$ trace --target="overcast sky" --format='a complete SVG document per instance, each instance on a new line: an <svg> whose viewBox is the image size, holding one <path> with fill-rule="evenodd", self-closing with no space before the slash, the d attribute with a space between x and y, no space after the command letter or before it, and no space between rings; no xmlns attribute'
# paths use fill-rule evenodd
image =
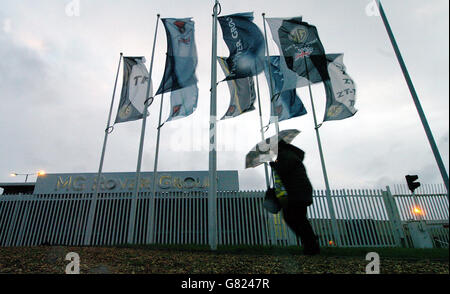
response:
<svg viewBox="0 0 450 294"><path fill-rule="evenodd" d="M135 0L131 1L83 0L1 0L0 9L0 182L24 181L23 177L10 178L10 172L26 173L43 169L50 173L75 172L97 172L104 133L120 51L126 56L146 56L149 65L157 12L163 17L194 17L199 61L197 72L199 91L198 109L190 117L167 123L162 127L159 170L208 170L208 135L210 90L212 0ZM357 87L356 116L345 120L325 122L319 129L331 188L383 188L387 185L403 184L405 174L418 174L422 183L442 183L442 179L416 110L380 17L373 15L369 0L282 0L272 1L250 0L222 0L222 15L251 11L255 13L255 23L263 30L262 11L269 17L285 17L302 16L304 20L316 26L327 53L344 53L344 62ZM449 2L445 0L384 0L383 4L447 169L449 164ZM254 111L236 118L218 122L218 170L239 170L241 189L262 189L265 184L263 167L245 170L245 155L260 139L258 112ZM104 172L135 172L142 121L117 124L108 141ZM306 87L297 90L308 111L308 115L279 123L281 129L297 128L302 132L292 143L306 151L305 165L315 189L323 189L324 185L309 96ZM149 109L142 170L152 171L153 167L160 96L157 96ZM166 43L164 28L160 22L157 40L153 74L154 88L158 87L164 70ZM321 123L326 105L323 85L313 85L313 95L318 119ZM269 99L267 83L262 73L259 77L264 125L269 121ZM223 82L218 88L218 117L223 116L229 103L228 86ZM219 27L218 52L220 56L229 56ZM169 94L164 99L163 122L169 114ZM120 74L113 115L116 115L122 78ZM269 34L269 49L272 54L279 54ZM274 135L272 126L266 135ZM218 80L224 76L219 71Z"/></svg>

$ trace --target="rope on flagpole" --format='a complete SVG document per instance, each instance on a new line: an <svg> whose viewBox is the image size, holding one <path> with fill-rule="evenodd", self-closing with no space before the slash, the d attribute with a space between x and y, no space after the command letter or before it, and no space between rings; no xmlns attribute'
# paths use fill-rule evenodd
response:
<svg viewBox="0 0 450 294"><path fill-rule="evenodd" d="M220 2L217 1L214 6L213 9L213 14L216 13L216 17L217 16L221 14L221 6ZM217 8L219 9L217 12Z"/></svg>
<svg viewBox="0 0 450 294"><path fill-rule="evenodd" d="M147 105L150 106L154 101L154 97L150 97L148 98L144 101L144 105L149 101L151 102Z"/></svg>
<svg viewBox="0 0 450 294"><path fill-rule="evenodd" d="M216 86L218 86L220 82L226 81L225 80L224 78L224 80L217 82L216 81ZM210 88L210 93L212 90L212 88Z"/></svg>

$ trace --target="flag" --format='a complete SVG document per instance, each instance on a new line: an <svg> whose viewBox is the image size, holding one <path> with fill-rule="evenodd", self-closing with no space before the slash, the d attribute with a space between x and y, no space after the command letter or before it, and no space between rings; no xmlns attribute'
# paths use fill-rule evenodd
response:
<svg viewBox="0 0 450 294"><path fill-rule="evenodd" d="M124 65L122 91L115 123L119 123L141 119L143 116L145 99L148 82L148 72L144 63L146 59L143 57L123 57ZM152 95L152 83L150 83L150 98Z"/></svg>
<svg viewBox="0 0 450 294"><path fill-rule="evenodd" d="M264 41L264 37L257 25L253 23L253 12L247 12L218 17L218 19L222 29L223 38L230 51L230 55L226 61L230 70L229 75L224 79L227 80L239 79L256 75L263 71L265 50Z"/></svg>
<svg viewBox="0 0 450 294"><path fill-rule="evenodd" d="M329 79L324 81L324 85L325 87L327 100L325 114L323 121L338 120L344 119L353 116L357 111L354 106L356 99L356 91L355 84L351 77L346 72L346 68L343 62L343 54L327 54Z"/></svg>
<svg viewBox="0 0 450 294"><path fill-rule="evenodd" d="M173 120L179 119L187 116L193 113L197 107L198 93L198 88L196 83L191 85L171 92L171 111L169 117L166 122Z"/></svg>
<svg viewBox="0 0 450 294"><path fill-rule="evenodd" d="M230 103L226 113L222 119L225 119L235 117L243 113L251 111L255 109L254 104L256 97L253 77L245 77L247 78L236 79L227 81L230 93ZM228 76L230 72L228 66L224 57L218 57L219 64L220 64L225 76Z"/></svg>
<svg viewBox="0 0 450 294"><path fill-rule="evenodd" d="M198 60L194 36L194 22L189 18L176 19L174 18L164 18L162 21L166 30L167 40L167 53L165 70L162 81L156 95L180 89L197 83L195 72Z"/></svg>
<svg viewBox="0 0 450 294"><path fill-rule="evenodd" d="M316 83L323 82L326 94L326 107L324 119L323 121L338 120L344 119L353 116L357 111L354 106L356 99L356 90L354 81L346 72L346 68L343 62L343 54L326 54L327 68L326 79L323 80L323 77L317 69L308 67L309 75L311 83ZM279 122L283 117L282 112L279 100L283 98L283 93L291 93L296 90L286 90L280 93L280 89L284 89L284 83L293 77L290 76L288 79L284 78L279 79L283 83L277 82L276 78L273 83L274 87L274 93L279 93L274 95L274 100L276 112L272 110L270 115L275 116L279 113ZM282 58L279 63L279 72L276 66L276 62L271 56L271 65L272 75L275 77L286 74L281 68ZM268 71L266 68L266 77L269 77ZM284 98L284 101L289 101L288 98ZM302 70L306 70L304 64ZM307 84L302 86L308 85L307 80L305 80Z"/></svg>
<svg viewBox="0 0 450 294"><path fill-rule="evenodd" d="M277 93L272 101L271 106L271 116L270 123L274 123L273 118L277 116L279 121L281 121L300 116L305 115L307 112L301 100L297 95L295 89L288 90L280 92L283 87L283 84L286 79L284 78L283 73L280 68L280 56L270 56L270 65L272 77L272 83L275 93ZM265 63L265 71L266 79L270 85L270 76L268 68L267 63Z"/></svg>
<svg viewBox="0 0 450 294"><path fill-rule="evenodd" d="M327 67L327 63L325 55L325 51L318 35L316 27L302 21L302 17L290 18L292 19L274 18L266 18L272 34L273 39L278 46L281 56L280 67L285 77L285 82L282 89L279 89L280 92L290 89L306 86L310 83L315 83L328 79ZM306 69L306 65L308 69L309 79Z"/></svg>

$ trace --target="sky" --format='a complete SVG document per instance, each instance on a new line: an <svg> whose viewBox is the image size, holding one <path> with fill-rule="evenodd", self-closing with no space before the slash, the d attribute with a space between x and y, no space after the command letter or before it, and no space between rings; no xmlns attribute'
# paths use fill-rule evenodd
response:
<svg viewBox="0 0 450 294"><path fill-rule="evenodd" d="M33 173L42 169L49 173L97 172L120 52L127 56L145 56L149 66L157 16L175 18L193 17L196 28L195 36L199 59L197 70L199 92L198 107L190 117L166 123L161 129L160 154L157 167L159 171L208 170L208 139L211 69L212 12L213 0L134 0L130 1L84 0L2 0L0 6L0 170L0 182L24 182L24 177L10 177L10 173ZM327 53L344 53L344 62L357 87L356 116L344 120L325 122L319 130L331 189L353 188L380 189L388 185L403 184L405 174L418 174L420 183L443 184L441 176L417 112L381 19L375 12L372 0L280 0L276 1L238 0L222 0L222 15L248 11L254 12L256 24L263 30L262 12L268 17L287 17L302 16L304 20L316 26ZM445 0L384 0L383 5L404 58L448 173L449 155L449 2ZM263 167L245 169L245 155L260 139L258 111L253 111L232 119L218 122L217 170L238 170L241 190L262 190L265 186ZM115 124L113 133L109 135L104 166L104 172L135 172L136 168L142 121ZM309 96L307 88L298 88L297 92L308 111L307 115L279 123L281 130L294 128L302 131L292 143L306 152L304 163L315 190L325 188ZM142 171L153 171L157 126L161 97L157 96L149 109L142 166ZM159 22L152 78L155 88L159 86L164 70L166 43L164 28ZM319 123L323 118L325 107L325 95L322 83L313 86L313 98ZM269 89L262 73L259 77L264 125L269 121ZM222 117L229 104L228 86L222 82L218 87L217 114ZM228 51L218 27L218 56L228 56ZM116 94L112 121L116 115L122 81L121 68ZM164 97L162 121L169 116L169 94ZM279 54L269 32L269 53ZM267 136L275 134L273 126L266 132ZM219 67L218 81L224 77Z"/></svg>

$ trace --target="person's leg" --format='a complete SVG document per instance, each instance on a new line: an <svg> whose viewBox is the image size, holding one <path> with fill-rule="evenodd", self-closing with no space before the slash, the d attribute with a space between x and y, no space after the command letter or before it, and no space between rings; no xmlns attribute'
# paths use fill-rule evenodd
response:
<svg viewBox="0 0 450 294"><path fill-rule="evenodd" d="M299 228L301 233L300 237L302 241L304 248L304 253L307 254L317 254L320 252L318 240L307 217L307 206L303 206L300 208L301 212L301 216L299 222Z"/></svg>
<svg viewBox="0 0 450 294"><path fill-rule="evenodd" d="M307 217L307 206L297 203L292 203L283 208L283 217L286 223L294 232L301 239L305 254L318 254L320 249L315 235L311 225Z"/></svg>

